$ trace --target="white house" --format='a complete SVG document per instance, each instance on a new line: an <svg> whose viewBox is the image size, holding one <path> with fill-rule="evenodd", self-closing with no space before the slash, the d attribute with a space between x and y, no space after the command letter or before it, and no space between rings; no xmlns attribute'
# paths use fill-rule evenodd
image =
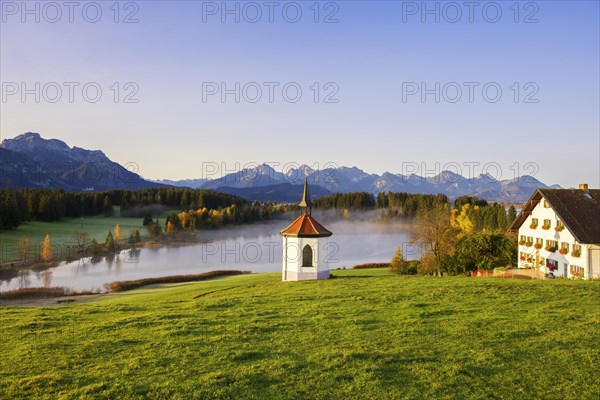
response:
<svg viewBox="0 0 600 400"><path fill-rule="evenodd" d="M311 214L312 206L309 193L307 180L305 180L303 196L302 200L298 205L304 209L300 216L286 228L280 232L283 237L283 248L282 281L293 281L323 279L329 278L329 266L327 260L328 239L332 234L332 232L323 227Z"/></svg>
<svg viewBox="0 0 600 400"><path fill-rule="evenodd" d="M544 272L553 271L555 276L587 278L600 278L600 189L588 189L587 184L581 184L578 189L539 189L533 194L510 227L511 231L518 231L518 267L523 268L538 268Z"/></svg>

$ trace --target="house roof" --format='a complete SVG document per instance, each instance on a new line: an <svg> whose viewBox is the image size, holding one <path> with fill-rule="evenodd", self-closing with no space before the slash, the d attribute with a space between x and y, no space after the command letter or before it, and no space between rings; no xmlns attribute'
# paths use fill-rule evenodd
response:
<svg viewBox="0 0 600 400"><path fill-rule="evenodd" d="M332 232L323 227L318 221L309 214L303 213L293 222L286 228L280 232L282 236L293 237L327 237L332 235Z"/></svg>
<svg viewBox="0 0 600 400"><path fill-rule="evenodd" d="M518 230L535 207L544 198L551 206L565 226L573 235L579 243L596 244L600 244L600 189L538 189L531 197L525 205L509 229L513 231Z"/></svg>

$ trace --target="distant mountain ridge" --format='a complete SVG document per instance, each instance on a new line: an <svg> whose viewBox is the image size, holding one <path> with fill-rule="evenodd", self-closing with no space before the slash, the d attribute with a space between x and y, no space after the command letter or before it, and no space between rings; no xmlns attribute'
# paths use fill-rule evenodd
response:
<svg viewBox="0 0 600 400"><path fill-rule="evenodd" d="M524 175L515 179L498 180L488 174L467 178L450 171L442 171L437 175L424 177L413 174L405 175L387 172L380 175L368 173L356 167L333 167L316 170L306 165L302 165L279 172L266 163L242 170L214 179L159 180L153 181L145 180L137 174L112 161L101 150L88 150L77 147L71 147L58 139L44 139L37 133L28 132L11 139L4 139L0 145L0 187L20 188L25 187L60 188L69 191L124 189L134 190L167 185L200 189L211 189L241 196L251 200L294 201L299 187L306 178L311 184L312 195L319 196L338 192L342 193L364 191L376 194L383 192L400 192L430 194L442 193L452 198L464 195L477 196L491 201L512 202L525 202L537 188L561 187L557 185L548 186L531 176Z"/></svg>
<svg viewBox="0 0 600 400"><path fill-rule="evenodd" d="M488 174L467 178L450 171L442 171L435 176L424 177L413 174L405 175L386 172L381 175L367 173L356 167L326 168L322 170L314 170L305 164L280 173L266 163L252 168L246 168L219 178L202 182L196 187L218 190L226 189L230 193L244 197L244 193L252 193L251 198L262 198L265 193L276 193L279 186L288 183L299 186L306 177L313 187L320 187L332 193L338 192L342 193L364 191L374 194L382 192L401 192L431 194L442 193L452 198L464 195L477 196L491 201L510 202L522 202L527 201L536 188L561 187L557 185L548 186L531 176L525 175L515 179L499 180ZM173 181L174 186L186 186L184 181ZM282 200L280 198L270 200Z"/></svg>
<svg viewBox="0 0 600 400"><path fill-rule="evenodd" d="M70 147L65 143L56 139L44 139L38 133L28 132L11 139L4 139L0 145L0 187L20 188L24 187L61 188L68 191L82 191L91 190L100 191L112 189L141 189L160 186L164 185L145 180L137 174L112 161L101 150L88 150L77 147Z"/></svg>

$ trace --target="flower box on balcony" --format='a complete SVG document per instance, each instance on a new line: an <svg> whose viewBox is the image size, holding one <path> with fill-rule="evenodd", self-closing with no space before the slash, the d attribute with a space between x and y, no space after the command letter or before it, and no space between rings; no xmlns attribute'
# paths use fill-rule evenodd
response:
<svg viewBox="0 0 600 400"><path fill-rule="evenodd" d="M556 247L555 246L551 246L549 245L545 247L545 250L550 252L554 252L556 251Z"/></svg>
<svg viewBox="0 0 600 400"><path fill-rule="evenodd" d="M568 254L568 249L565 248L561 248L559 251L560 254L564 255Z"/></svg>
<svg viewBox="0 0 600 400"><path fill-rule="evenodd" d="M538 250L542 248L542 244L538 243L537 243L534 245L535 249L539 249Z"/></svg>
<svg viewBox="0 0 600 400"><path fill-rule="evenodd" d="M533 242L526 242L525 245L527 247L531 247L533 244Z"/></svg>
<svg viewBox="0 0 600 400"><path fill-rule="evenodd" d="M550 228L550 226L548 225L544 225L543 224L542 229L547 230L551 229Z"/></svg>
<svg viewBox="0 0 600 400"><path fill-rule="evenodd" d="M517 243L522 246L525 245L526 241L525 240L521 240Z"/></svg>
<svg viewBox="0 0 600 400"><path fill-rule="evenodd" d="M580 257L581 255L581 251L577 250L573 250L571 254L574 257Z"/></svg>
<svg viewBox="0 0 600 400"><path fill-rule="evenodd" d="M564 226L560 226L560 225L556 227L555 226L555 231L557 232L561 232L564 228Z"/></svg>
<svg viewBox="0 0 600 400"><path fill-rule="evenodd" d="M538 225L536 224L531 224L530 227L530 229L536 229Z"/></svg>

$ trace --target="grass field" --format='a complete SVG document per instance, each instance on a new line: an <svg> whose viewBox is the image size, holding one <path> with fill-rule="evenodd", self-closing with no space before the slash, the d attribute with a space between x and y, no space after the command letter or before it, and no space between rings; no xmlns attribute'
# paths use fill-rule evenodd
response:
<svg viewBox="0 0 600 400"><path fill-rule="evenodd" d="M109 230L114 231L115 224L119 224L124 238L128 238L130 229L135 228L139 229L142 235L146 235L146 229L142 226L143 218L108 217L97 216L83 218L69 219L53 222L40 222L36 221L20 225L17 229L0 231L0 242L2 246L0 257L0 262L10 261L18 259L17 246L20 237L25 236L29 237L32 258L40 254L42 242L45 235L49 233L53 249L53 254L57 255L64 251L66 245L75 245L72 235L76 232L86 232L90 234L90 239L94 238L100 243L104 243ZM117 216L120 210L116 206L115 211ZM164 222L165 217L160 218Z"/></svg>
<svg viewBox="0 0 600 400"><path fill-rule="evenodd" d="M198 398L311 399L541 399L597 399L600 389L599 335L600 321L600 282L566 281L527 281L486 278L393 276L385 269L334 271L335 279L296 283L281 283L279 274L255 274L208 281L145 287L127 293L81 298L82 304L39 308L1 308L0 315L2 354L0 373L0 397L20 399L69 398L188 399Z"/></svg>

